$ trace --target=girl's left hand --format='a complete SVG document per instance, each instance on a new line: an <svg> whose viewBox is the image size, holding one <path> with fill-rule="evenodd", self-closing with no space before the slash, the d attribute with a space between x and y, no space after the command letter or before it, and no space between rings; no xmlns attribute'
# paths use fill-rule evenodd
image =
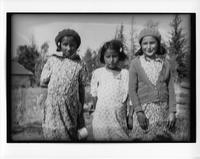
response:
<svg viewBox="0 0 200 159"><path fill-rule="evenodd" d="M167 120L167 126L169 129L173 129L176 121L176 118L175 113L170 113Z"/></svg>
<svg viewBox="0 0 200 159"><path fill-rule="evenodd" d="M84 127L78 130L78 139L83 141L87 139L88 135L88 132L86 127Z"/></svg>

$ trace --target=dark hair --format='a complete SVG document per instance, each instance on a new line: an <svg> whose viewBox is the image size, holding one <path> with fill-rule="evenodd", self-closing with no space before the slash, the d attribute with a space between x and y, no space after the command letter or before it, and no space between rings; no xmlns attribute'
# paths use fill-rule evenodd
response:
<svg viewBox="0 0 200 159"><path fill-rule="evenodd" d="M104 55L107 49L111 49L117 52L119 57L119 61L124 61L127 57L127 56L124 52L124 48L122 42L119 40L114 39L114 40L109 41L105 43L104 44L101 48L99 54L100 52L100 62L104 64L105 64L104 57Z"/></svg>
<svg viewBox="0 0 200 159"><path fill-rule="evenodd" d="M55 42L57 46L57 51L61 51L60 45L61 41L64 36L72 36L75 41L76 41L77 45L77 49L78 49L81 43L81 39L79 35L75 30L71 29L63 29L63 30L59 32L55 38Z"/></svg>
<svg viewBox="0 0 200 159"><path fill-rule="evenodd" d="M158 48L156 54L159 55L163 55L167 53L166 49L165 48L160 42L157 38L154 39L156 39L158 44ZM135 56L139 56L143 55L142 47L141 46L141 41L140 44L140 48L135 54ZM142 39L141 40L142 42Z"/></svg>

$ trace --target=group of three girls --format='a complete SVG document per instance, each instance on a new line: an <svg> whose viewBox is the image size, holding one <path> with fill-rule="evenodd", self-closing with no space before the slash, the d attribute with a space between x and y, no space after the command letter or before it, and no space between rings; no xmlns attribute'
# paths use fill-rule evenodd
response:
<svg viewBox="0 0 200 159"><path fill-rule="evenodd" d="M123 61L127 58L121 41L116 40L112 40L105 43L100 50L100 61L105 66L97 69L93 73L91 81L91 93L93 97L93 104L95 108L93 115L92 125L94 140L99 141L125 141L138 140L151 141L155 139L159 136L168 136L168 130L174 127L175 121L176 106L175 99L173 81L171 74L171 69L168 60L164 57L165 50L161 45L161 36L158 30L150 28L144 28L139 35L140 50L136 53L137 56L131 62L129 70L119 68L119 63ZM41 76L41 85L48 85L48 94L45 104L43 126L43 133L46 140L71 141L78 141L86 131L83 114L84 96L84 72L80 58L76 52L80 45L81 41L80 36L74 30L68 29L64 29L56 36L55 40L57 47L57 51L62 51L62 56L52 55L48 60L43 69Z"/></svg>

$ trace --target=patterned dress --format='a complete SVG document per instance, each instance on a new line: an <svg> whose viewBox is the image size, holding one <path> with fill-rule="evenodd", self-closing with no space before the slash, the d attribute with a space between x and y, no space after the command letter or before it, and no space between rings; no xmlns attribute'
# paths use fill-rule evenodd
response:
<svg viewBox="0 0 200 159"><path fill-rule="evenodd" d="M48 60L44 67L41 76L41 80L40 78L42 84L48 83L48 93L47 98L45 103L44 114L44 118L42 126L45 140L70 141L77 140L77 133L79 126L84 124L84 121L82 111L82 105L80 101L79 87L82 81L81 74L82 76L82 66L77 62L66 58L55 56L51 56Z"/></svg>
<svg viewBox="0 0 200 159"><path fill-rule="evenodd" d="M138 121L136 113L134 113L133 118L133 129L131 133L132 138L135 140L151 141L156 140L164 140L169 138L169 134L167 129L166 126L166 120L168 116L168 106L167 102L161 102L157 101L155 102L142 104L142 108L145 114L149 121L149 126L147 130L143 130L140 126ZM140 60L141 64L144 70L146 75L153 85L156 85L158 78L163 66L163 59L158 59L156 60L146 59L143 54L140 58Z"/></svg>
<svg viewBox="0 0 200 159"><path fill-rule="evenodd" d="M91 95L98 98L94 115L92 123L94 139L98 141L118 141L129 140L126 118L127 116L127 108L125 104L122 103L126 100L128 93L128 71L124 69L123 68L120 72L110 70L104 67L94 70L91 82Z"/></svg>

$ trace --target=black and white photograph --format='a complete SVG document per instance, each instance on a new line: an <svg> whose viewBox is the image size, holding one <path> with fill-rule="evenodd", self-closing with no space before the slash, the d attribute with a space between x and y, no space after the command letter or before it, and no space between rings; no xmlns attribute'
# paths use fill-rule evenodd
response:
<svg viewBox="0 0 200 159"><path fill-rule="evenodd" d="M32 1L20 0L0 0L0 48L1 52L0 65L0 159L118 159L200 159L200 113L199 100L200 88L199 84L200 78L199 72L200 48L199 44L200 36L200 0L100 0L36 0Z"/></svg>
<svg viewBox="0 0 200 159"><path fill-rule="evenodd" d="M196 53L195 46L196 41L195 28L196 17L195 13L119 13L11 13L7 13L7 114L7 143L14 143L41 143L139 143L173 143L180 142L191 143L196 141L196 105L195 72L190 71L196 69L195 62Z"/></svg>

